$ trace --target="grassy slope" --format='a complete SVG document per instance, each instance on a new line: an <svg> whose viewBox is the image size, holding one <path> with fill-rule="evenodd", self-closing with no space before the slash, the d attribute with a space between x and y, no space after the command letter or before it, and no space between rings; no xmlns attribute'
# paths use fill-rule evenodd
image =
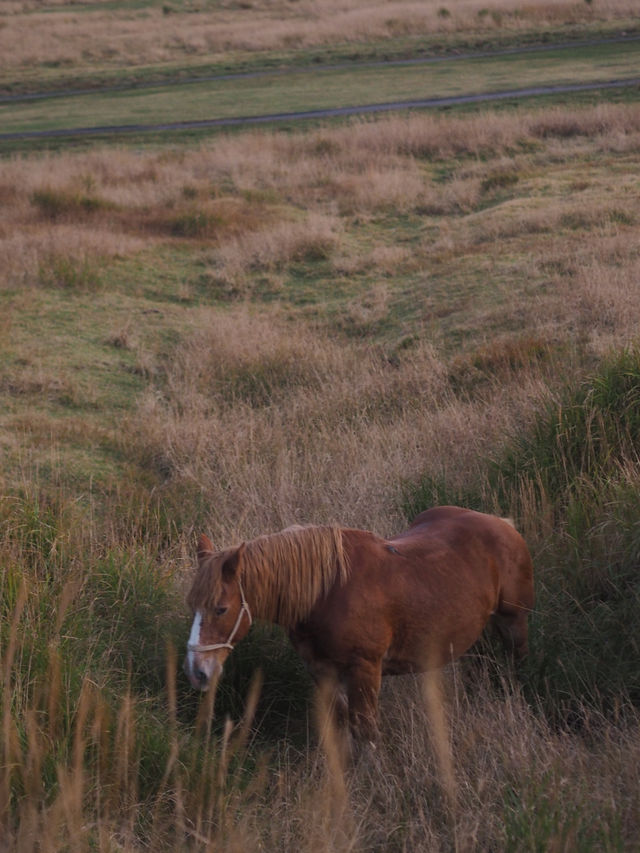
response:
<svg viewBox="0 0 640 853"><path fill-rule="evenodd" d="M4 164L2 233L13 252L1 292L0 393L2 446L2 688L0 814L17 849L59 850L69 838L78 849L174 849L186 844L304 849L396 849L450 848L458 837L474 838L479 846L517 850L572 844L582 849L628 850L637 838L638 734L623 689L637 686L637 673L617 645L609 649L610 671L588 664L612 631L621 639L634 620L637 478L631 453L623 452L603 481L580 469L570 487L533 491L517 475L537 453L535 442L515 449L503 500L524 525L539 568L541 613L534 622L534 657L525 681L529 705L514 684L503 695L496 672L461 671L448 686L459 797L453 816L443 800L421 701L410 685L385 687L385 742L379 757L350 774L323 773L323 760L307 747L307 682L278 636L266 633L237 651L217 710L241 717L249 676L258 660L268 667L253 743L241 727L227 745L218 727L210 746L206 711L185 688L165 641L181 646L185 630L181 595L174 584L189 567L193 524L212 525L219 537L249 535L282 521L335 516L381 530L438 496L492 506L501 485L489 484L486 461L505 443L504 428L525 433L540 398L519 399L519 388L544 381L554 389L597 369L601 352L635 335L638 222L637 129L630 114L567 108L561 111L444 118L421 139L417 124L356 124L287 137L235 137L228 146L245 166L238 171L211 158L228 138L191 150L89 153ZM595 383L616 388L615 375L634 378L638 366L632 357ZM87 242L102 231L142 241L131 248ZM41 249L33 256L13 249L22 231ZM326 458L344 458L344 479L330 480ZM377 144L396 135L401 141L374 157ZM391 466L375 477L387 455Z"/></svg>
<svg viewBox="0 0 640 853"><path fill-rule="evenodd" d="M378 339L391 349L425 327L449 356L476 349L492 337L517 332L547 285L549 271L544 265L531 269L531 258L543 255L550 241L546 224L537 217L547 204L559 208L557 216L564 244L577 250L589 230L618 217L623 232L638 216L629 202L633 195L634 158L594 156L588 152L570 164L540 162L524 155L504 166L499 155L467 178L449 213L408 211L400 217L383 209L361 221L345 210L339 255L362 259L356 267L311 260L292 264L276 275L267 270L239 288L236 298L248 293L252 301L289 305L301 318L312 313L351 337ZM172 238L164 250L150 249L128 260L96 258L79 265L71 258L54 274L40 271L45 286L32 291L4 290L10 336L3 341L4 424L39 437L31 443L38 464L51 453L40 441L54 423L69 425L70 446L62 452L68 473L76 468L68 456L77 440L79 457L96 478L91 449L104 453L105 474L116 451L109 432L132 410L141 391L162 377L163 365L203 306L225 305L235 289L211 273L211 251L203 247L197 219L190 243ZM474 167L445 159L425 169L436 172L435 197L456 192L456 182L438 175ZM572 218L573 203L562 212L572 186L583 185L578 206L595 204L594 222ZM185 212L171 212L168 229L189 226L192 202L182 200ZM382 287L384 304L359 312L356 306ZM365 259L391 252L387 274ZM87 436L79 426L72 441L72 424L86 421L92 428ZM508 237L497 254L494 239L498 233ZM614 162L620 189L609 179ZM462 215L460 204L471 208Z"/></svg>

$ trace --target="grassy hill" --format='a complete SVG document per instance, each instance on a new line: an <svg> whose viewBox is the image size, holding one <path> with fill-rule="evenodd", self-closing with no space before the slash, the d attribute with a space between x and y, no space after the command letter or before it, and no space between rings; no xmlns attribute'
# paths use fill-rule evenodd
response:
<svg viewBox="0 0 640 853"><path fill-rule="evenodd" d="M370 118L284 129L167 137L8 152L0 162L0 449L0 850L63 850L632 850L638 839L640 757L638 635L638 406L640 359L637 347L640 114L634 89L618 104L601 95L572 100ZM336 522L392 534L421 508L450 501L513 516L530 546L538 575L530 660L515 674L490 641L444 673L436 720L422 679L389 679L383 687L379 749L351 766L317 731L324 713L300 664L280 632L259 624L230 659L214 705L194 695L179 670L190 619L184 604L198 531L222 546L297 522ZM39 65L15 47L4 55L3 80L35 89L120 75L115 33L127 27L140 39L135 78L203 65L193 26L214 15L229 28L214 61L238 68L338 54L331 29L350 17L340 51L413 56L422 49L582 38L630 26L632 4L473 4L394 4L394 15L366 5L290 4L137 3L33 4L8 3L0 32L11 35L31 23L34 49L47 20L56 23ZM65 28L83 43L63 56ZM273 21L257 44L255 19Z"/></svg>

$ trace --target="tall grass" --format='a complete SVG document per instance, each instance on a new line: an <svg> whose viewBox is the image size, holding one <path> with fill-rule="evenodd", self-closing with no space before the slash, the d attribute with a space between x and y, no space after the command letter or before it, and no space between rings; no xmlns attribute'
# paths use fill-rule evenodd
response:
<svg viewBox="0 0 640 853"><path fill-rule="evenodd" d="M516 442L493 474L497 482L526 497L529 512L547 513L555 545L546 556L541 578L540 631L541 670L535 673L536 688L558 707L594 702L619 711L621 701L640 702L640 674L636 665L639 651L636 618L640 596L637 574L638 544L638 421L640 385L640 356L637 349L627 349L606 360L596 375L576 389L566 390L558 402L536 418L529 433Z"/></svg>
<svg viewBox="0 0 640 853"><path fill-rule="evenodd" d="M359 257L371 269L371 248L361 236L364 226L386 215L414 216L430 225L424 232L423 252L395 256L394 263L385 245L387 273L422 270L432 258L445 258L452 252L467 253L498 239L544 242L546 263L561 253L568 265L579 259L584 275L579 292L587 294L589 310L598 312L606 306L608 263L603 266L598 253L581 259L580 233L585 230L618 239L640 219L634 196L601 168L579 173L573 186L564 165L591 155L614 153L622 160L637 147L640 127L634 107L602 105L595 108L473 115L461 118L426 115L353 122L348 126L291 136L261 133L224 137L194 150L167 152L96 151L11 159L0 163L0 224L8 285L36 284L44 279L38 273L50 257L74 259L79 253L89 264L116 257L129 257L146 248L187 243L213 248L210 259L213 276L232 282L253 273L279 272L298 260L324 258L343 269L345 258ZM623 273L608 285L626 293L628 309L634 308L633 294ZM567 248L564 231L577 238ZM548 236L563 234L560 247Z"/></svg>
<svg viewBox="0 0 640 853"><path fill-rule="evenodd" d="M452 850L634 850L639 832L638 609L638 352L619 349L636 335L638 203L632 191L639 124L633 108L602 108L459 118L415 116L286 135L260 133L219 139L194 151L80 153L5 161L0 167L0 238L8 248L0 296L7 305L0 342L1 441L9 459L0 473L0 846L22 850ZM383 685L379 749L346 761L305 672L281 633L259 625L231 657L214 699L198 700L179 671L188 626L184 602L197 532L204 530L221 546L297 522L339 522L391 534L421 508L449 501L514 516L533 552L538 582L529 660L515 674L489 640L444 674L442 685L404 677ZM97 265L99 282L50 278L60 257ZM87 212L84 196L102 200Z"/></svg>
<svg viewBox="0 0 640 853"><path fill-rule="evenodd" d="M216 544L310 520L369 526L381 533L391 533L405 522L398 498L403 482L425 468L439 472L446 459L458 456L457 477L469 477L490 444L495 444L526 410L533 412L546 388L532 371L516 390L510 385L510 404L505 394L473 403L458 399L449 385L445 366L433 347L417 340L393 354L364 340L346 348L342 341L309 324L294 324L277 311L235 309L224 312L201 312L197 324L168 366L163 393L148 394L129 424L143 464L156 466L165 478L165 500L177 498L184 509L186 493L191 496L190 517L202 513Z"/></svg>
<svg viewBox="0 0 640 853"><path fill-rule="evenodd" d="M307 1L303 14L284 0L256 0L249 21L244 8L230 4L213 8L206 2L185 3L181 0L170 0L162 4L144 4L144 8L101 9L98 4L86 4L79 14L54 2L45 11L35 4L8 2L4 22L5 43L0 70L16 74L23 69L44 68L76 71L85 68L107 68L222 61L266 51L294 53L355 45L371 48L403 39L400 46L411 49L417 36L431 40L437 48L450 37L482 43L506 33L525 36L543 30L600 29L609 25L630 26L635 19L635 5L629 0L610 0L594 9L590 3L560 0L522 4L509 0L458 0L454 2L396 0L389 9L389 3L339 0Z"/></svg>
<svg viewBox="0 0 640 853"><path fill-rule="evenodd" d="M3 506L2 638L0 816L5 847L21 851L225 849L341 850L474 849L536 850L561 845L597 850L631 850L638 830L638 721L632 713L614 723L591 710L581 720L588 736L577 737L551 726L507 673L496 679L497 663L489 656L455 666L435 689L438 700L427 703L420 678L385 682L381 706L383 738L376 749L346 763L333 733L319 740L309 719L323 720L323 709L300 706L293 730L272 703L274 677L288 692L295 677L282 644L258 634L238 649L242 703L228 707L236 723L224 719L226 685L214 710L211 697L198 704L178 676L177 651L166 641L180 638L179 597L159 569L157 559L139 547L135 558L79 536L69 504L44 509L33 496ZM259 659L282 660L265 673L263 689L249 677Z"/></svg>
<svg viewBox="0 0 640 853"><path fill-rule="evenodd" d="M266 332L244 338L261 341L259 353L230 346L223 319L206 323L186 344L165 385L175 421L162 434L146 408L144 420L128 426L169 444L174 469L159 501L139 491L114 498L112 527L91 520L91 507L60 495L55 503L32 490L2 502L1 739L0 817L10 848L21 850L102 849L257 849L279 845L283 850L542 849L565 845L587 850L632 850L638 831L637 590L637 467L631 454L639 357L633 350L611 359L594 378L534 418L528 434L499 454L504 463L476 470L473 480L478 507L515 511L535 554L538 593L529 662L515 675L491 646L481 647L446 673L442 683L423 685L420 678L391 680L384 685L381 706L382 739L377 749L346 762L337 736L323 729L322 696L315 712L308 678L282 636L258 626L233 655L217 696L198 701L179 674L180 648L187 633L180 580L189 574L193 536L170 505L180 499L221 538L235 535L230 515L237 499L214 489L232 438L249 427L237 415L251 413L254 443L261 413L301 406L303 420L278 421L283 443L311 440L300 436L314 397L316 419L326 419L318 460L325 460L328 437L342 421L356 430L362 419L331 411L364 398L377 360L372 352L348 365L324 340L303 350L282 317L275 323L244 314L233 328ZM394 384L425 376L428 357L434 376L426 405L446 408L450 423L457 401L432 353L414 354L394 372ZM272 506L242 520L243 535L256 526L287 519L292 509L278 492ZM247 495L252 483L242 480L243 457L236 456L226 489ZM382 394L368 411L369 437L389 417ZM267 372L259 396L232 367ZM185 453L183 429L189 424L200 446L200 457ZM570 510L571 491L579 482L583 511L579 524ZM569 405L573 399L572 429L549 431ZM204 509L184 484L194 477L208 498ZM609 458L596 454L595 429L608 436ZM481 415L478 401L465 409L466 422ZM449 466L464 464L450 447ZM553 465L570 476L553 480ZM389 391L381 365L378 386ZM398 431L401 404L390 421ZM445 484L442 499L458 494ZM282 367L269 374L270 359Z"/></svg>
<svg viewBox="0 0 640 853"><path fill-rule="evenodd" d="M547 412L537 417L528 433L522 436L501 464L500 473L507 481L516 483L521 479L536 483L563 512L574 493L582 484L595 483L597 487L613 478L625 460L634 460L640 432L640 358L636 349L626 349L603 363L599 372L575 390L570 388L563 395L560 404L550 404Z"/></svg>

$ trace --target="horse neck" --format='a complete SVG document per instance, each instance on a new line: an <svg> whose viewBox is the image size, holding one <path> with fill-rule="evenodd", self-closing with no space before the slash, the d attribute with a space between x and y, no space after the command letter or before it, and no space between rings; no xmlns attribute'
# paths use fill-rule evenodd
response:
<svg viewBox="0 0 640 853"><path fill-rule="evenodd" d="M242 582L247 603L254 617L290 628L306 617L316 602L325 595L334 583L346 579L347 568L342 545L342 531L338 528L322 527L289 529L268 537L261 537L247 544Z"/></svg>
<svg viewBox="0 0 640 853"><path fill-rule="evenodd" d="M281 585L276 583L274 578L273 582L266 585L263 578L253 580L246 574L242 580L244 596L251 615L253 619L280 625L284 628L288 627L284 612Z"/></svg>

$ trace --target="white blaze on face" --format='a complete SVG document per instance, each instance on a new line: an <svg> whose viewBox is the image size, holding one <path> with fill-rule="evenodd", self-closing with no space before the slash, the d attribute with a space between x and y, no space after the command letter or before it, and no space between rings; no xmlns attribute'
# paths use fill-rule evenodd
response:
<svg viewBox="0 0 640 853"><path fill-rule="evenodd" d="M194 668L195 653L191 646L198 646L200 642L200 631L202 620L202 614L198 610L195 614L188 642L187 661L188 669L190 674L193 674Z"/></svg>
<svg viewBox="0 0 640 853"><path fill-rule="evenodd" d="M195 614L188 643L185 669L192 685L203 692L207 690L214 675L219 676L222 670L222 665L215 655L198 652L197 648L200 644L200 635L202 623L202 613L198 610Z"/></svg>
<svg viewBox="0 0 640 853"><path fill-rule="evenodd" d="M202 614L198 610L195 614L188 642L189 646L196 646L200 644L200 631L202 620ZM193 652L189 648L189 655L193 655ZM192 660L191 656L190 660Z"/></svg>

